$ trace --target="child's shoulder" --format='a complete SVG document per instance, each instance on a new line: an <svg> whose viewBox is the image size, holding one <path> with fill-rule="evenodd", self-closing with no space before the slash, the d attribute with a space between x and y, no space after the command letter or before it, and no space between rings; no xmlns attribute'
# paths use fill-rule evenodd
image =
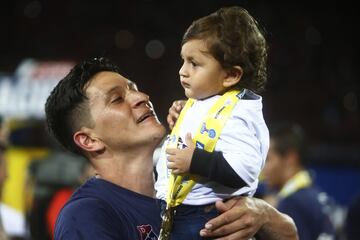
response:
<svg viewBox="0 0 360 240"><path fill-rule="evenodd" d="M235 111L257 111L262 110L262 97L259 95L250 90L246 89L241 92L241 97L235 107Z"/></svg>
<svg viewBox="0 0 360 240"><path fill-rule="evenodd" d="M262 100L262 97L254 92L248 89L243 89L240 93L241 99L244 100L257 101Z"/></svg>

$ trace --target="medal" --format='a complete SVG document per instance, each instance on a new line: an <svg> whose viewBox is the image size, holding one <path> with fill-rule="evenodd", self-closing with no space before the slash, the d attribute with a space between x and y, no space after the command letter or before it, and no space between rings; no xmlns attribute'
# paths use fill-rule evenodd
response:
<svg viewBox="0 0 360 240"><path fill-rule="evenodd" d="M173 222L174 211L174 207L169 207L167 206L162 216L162 221L161 228L158 240L170 240L170 238Z"/></svg>

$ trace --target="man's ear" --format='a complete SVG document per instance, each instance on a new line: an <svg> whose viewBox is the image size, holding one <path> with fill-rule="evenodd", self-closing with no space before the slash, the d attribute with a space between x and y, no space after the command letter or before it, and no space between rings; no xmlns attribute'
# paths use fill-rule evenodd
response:
<svg viewBox="0 0 360 240"><path fill-rule="evenodd" d="M228 70L227 69L227 74L223 82L223 86L226 88L228 88L236 85L240 80L243 74L243 69L239 66L235 66Z"/></svg>
<svg viewBox="0 0 360 240"><path fill-rule="evenodd" d="M76 132L73 136L74 141L78 147L79 146L82 149L87 152L97 152L104 149L104 145L101 141L96 138L91 137L90 135L86 130L82 129L82 130Z"/></svg>

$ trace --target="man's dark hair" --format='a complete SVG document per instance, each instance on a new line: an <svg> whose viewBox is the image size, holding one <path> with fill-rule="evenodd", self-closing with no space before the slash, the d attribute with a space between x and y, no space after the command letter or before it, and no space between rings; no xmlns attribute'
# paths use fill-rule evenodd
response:
<svg viewBox="0 0 360 240"><path fill-rule="evenodd" d="M85 93L86 88L90 80L98 73L104 71L108 71L120 73L119 68L109 60L105 58L94 58L82 62L73 67L71 71L57 84L48 97L45 105L46 121L49 132L68 150L74 153L83 154L80 148L74 143L73 134L82 127L93 127L93 120L91 116L88 103L88 99Z"/></svg>
<svg viewBox="0 0 360 240"><path fill-rule="evenodd" d="M235 66L240 66L243 70L243 74L241 79L235 88L247 88L255 92L259 93L264 90L267 77L267 44L264 35L260 29L256 20L244 9L236 6L231 7L221 8L215 12L209 15L194 21L187 30L183 36L182 45L191 40L204 40L206 43L211 55L220 63L225 70L230 70Z"/></svg>
<svg viewBox="0 0 360 240"><path fill-rule="evenodd" d="M300 161L303 165L306 164L306 138L305 133L301 126L296 123L291 122L287 121L282 121L284 122L279 122L275 124L270 127L270 137L272 141L274 148L276 152L283 156L287 154L290 151L296 151L299 155Z"/></svg>

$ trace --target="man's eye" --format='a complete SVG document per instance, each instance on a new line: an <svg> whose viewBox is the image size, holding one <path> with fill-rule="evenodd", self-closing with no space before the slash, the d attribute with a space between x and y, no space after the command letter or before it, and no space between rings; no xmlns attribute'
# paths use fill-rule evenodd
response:
<svg viewBox="0 0 360 240"><path fill-rule="evenodd" d="M111 101L111 103L116 103L124 101L123 100L123 98L122 97L118 97L116 98Z"/></svg>

